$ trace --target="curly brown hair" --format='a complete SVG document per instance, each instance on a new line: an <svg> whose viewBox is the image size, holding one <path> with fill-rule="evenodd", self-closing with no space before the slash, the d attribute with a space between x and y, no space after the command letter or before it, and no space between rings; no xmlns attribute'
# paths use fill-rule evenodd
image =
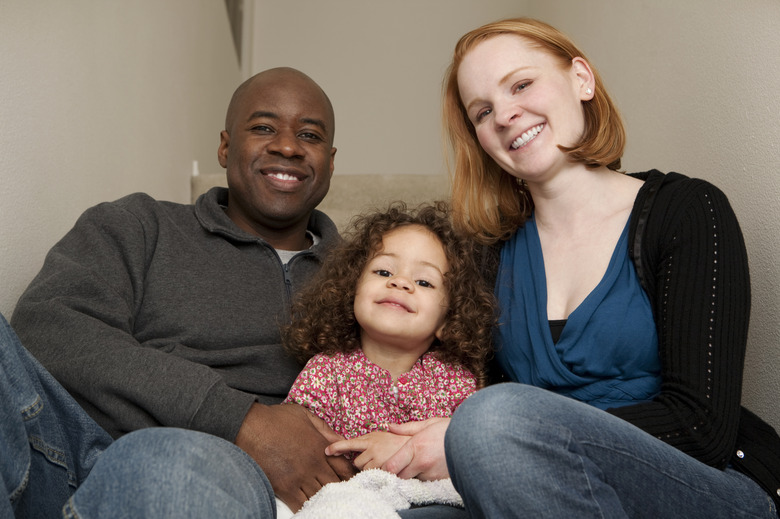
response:
<svg viewBox="0 0 780 519"><path fill-rule="evenodd" d="M402 202L393 202L386 210L363 214L353 219L342 244L330 252L319 273L297 296L293 304L293 321L281 330L285 348L302 364L318 353L330 354L353 351L361 347L360 328L354 313L354 301L358 281L367 262L381 249L383 237L392 230L409 225L419 225L431 231L443 245L450 269L444 276L444 285L448 293L449 305L440 339L435 339L429 350L435 352L441 361L462 366L476 375L479 387L484 386L487 356L491 351L491 333L495 318L494 297L478 270L474 243L454 230L450 218L450 206L444 202L435 202L410 209Z"/></svg>

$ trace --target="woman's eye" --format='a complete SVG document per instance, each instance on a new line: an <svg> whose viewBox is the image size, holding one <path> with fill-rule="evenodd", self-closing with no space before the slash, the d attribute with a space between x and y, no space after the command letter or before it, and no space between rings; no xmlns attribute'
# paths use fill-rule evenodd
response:
<svg viewBox="0 0 780 519"><path fill-rule="evenodd" d="M523 82L519 84L518 84L515 89L515 92L518 92L527 88L532 83L528 82Z"/></svg>
<svg viewBox="0 0 780 519"><path fill-rule="evenodd" d="M490 109L485 109L487 110L480 111L476 116L476 121L479 122L485 117L491 113L493 111Z"/></svg>

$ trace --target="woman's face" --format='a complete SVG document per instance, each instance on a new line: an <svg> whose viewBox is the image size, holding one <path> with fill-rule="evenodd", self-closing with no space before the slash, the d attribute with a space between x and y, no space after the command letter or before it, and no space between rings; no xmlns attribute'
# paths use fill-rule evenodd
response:
<svg viewBox="0 0 780 519"><path fill-rule="evenodd" d="M475 129L480 145L505 171L516 177L531 181L542 180L568 164L568 158L557 145L571 146L578 143L584 130L584 119L581 101L592 97L586 90L593 87L591 74L586 62L576 57L569 66L562 66L559 60L541 48L534 46L530 40L514 35L498 35L482 42L465 55L458 70L457 79L463 105Z"/></svg>

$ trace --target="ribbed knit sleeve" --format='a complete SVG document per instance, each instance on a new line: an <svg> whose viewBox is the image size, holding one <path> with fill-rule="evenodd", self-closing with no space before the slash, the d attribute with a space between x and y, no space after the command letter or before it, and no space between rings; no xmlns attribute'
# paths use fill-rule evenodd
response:
<svg viewBox="0 0 780 519"><path fill-rule="evenodd" d="M662 373L661 392L652 402L615 409L609 411L705 463L723 469L733 453L739 423L742 377L750 309L750 284L747 255L742 234L735 215L725 195L710 183L669 173L663 181L648 216L641 247L641 260L657 325ZM640 191L632 217L633 231L646 194Z"/></svg>

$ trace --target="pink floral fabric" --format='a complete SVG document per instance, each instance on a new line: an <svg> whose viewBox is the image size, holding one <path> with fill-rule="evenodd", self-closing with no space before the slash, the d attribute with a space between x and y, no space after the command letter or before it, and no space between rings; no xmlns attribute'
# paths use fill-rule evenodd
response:
<svg viewBox="0 0 780 519"><path fill-rule="evenodd" d="M476 379L467 369L439 361L433 353L427 353L417 361L410 371L402 375L394 383L389 372L368 360L360 349L346 354L340 353L330 356L320 354L310 359L296 380L285 401L304 406L326 421L335 431L348 439L366 434L378 429L385 429L388 424L423 420L435 417L449 417L463 400L476 390Z"/></svg>

